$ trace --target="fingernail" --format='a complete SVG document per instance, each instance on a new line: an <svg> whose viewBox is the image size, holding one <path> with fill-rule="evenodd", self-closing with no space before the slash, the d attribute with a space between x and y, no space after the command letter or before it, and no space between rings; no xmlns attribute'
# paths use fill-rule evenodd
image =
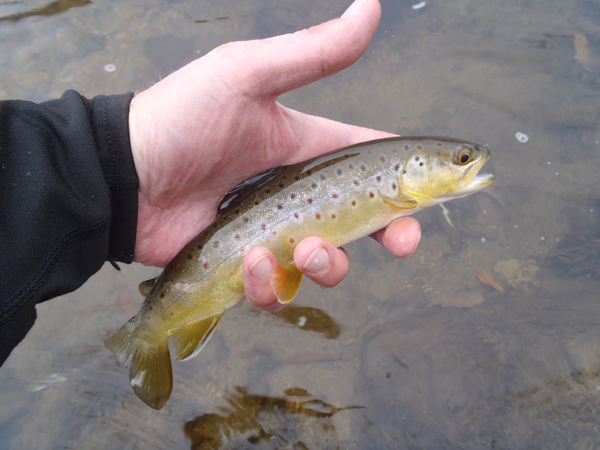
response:
<svg viewBox="0 0 600 450"><path fill-rule="evenodd" d="M314 273L319 273L325 270L329 267L330 260L329 255L323 247L319 246L309 257L303 266L303 269L309 272Z"/></svg>
<svg viewBox="0 0 600 450"><path fill-rule="evenodd" d="M419 236L416 242L414 247L413 248L407 256L408 256L412 255L415 251L419 243L421 238L421 234L419 234Z"/></svg>
<svg viewBox="0 0 600 450"><path fill-rule="evenodd" d="M260 281L264 281L268 278L270 273L273 269L273 265L270 259L267 255L264 255L258 259L250 266L249 271L254 277Z"/></svg>
<svg viewBox="0 0 600 450"><path fill-rule="evenodd" d="M341 17L342 18L348 17L352 15L358 11L365 3L369 1L370 0L355 0L343 14Z"/></svg>

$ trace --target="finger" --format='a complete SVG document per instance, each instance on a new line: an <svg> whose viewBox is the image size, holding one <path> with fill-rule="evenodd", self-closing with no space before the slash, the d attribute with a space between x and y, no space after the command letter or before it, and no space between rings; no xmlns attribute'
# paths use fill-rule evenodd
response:
<svg viewBox="0 0 600 450"><path fill-rule="evenodd" d="M389 251L397 257L402 258L409 256L414 252L420 240L421 234L420 224L413 217L407 216L395 220L385 228L374 233L371 236L383 245Z"/></svg>
<svg viewBox="0 0 600 450"><path fill-rule="evenodd" d="M243 266L244 291L247 300L253 305L263 310L273 312L282 309L285 305L280 304L277 300L270 283L269 275L278 262L270 251L262 247L257 247L250 250L244 259Z"/></svg>
<svg viewBox="0 0 600 450"><path fill-rule="evenodd" d="M255 97L272 96L276 97L284 93L332 75L353 64L363 55L376 31L380 20L381 10L378 0L358 0L349 9L348 14L341 18L294 33L262 40L232 43L221 46L207 56L218 58L221 63L235 62L236 67L232 67L233 73L243 77L240 83L236 83L231 86L243 86L246 94ZM240 66L249 69L240 72ZM253 80L252 84L247 82Z"/></svg>
<svg viewBox="0 0 600 450"><path fill-rule="evenodd" d="M349 262L347 254L344 249L339 249L322 239L317 237L309 237L299 243L294 252L294 263L299 270L309 278L318 284L324 287L331 287L337 285L347 274L349 267Z"/></svg>

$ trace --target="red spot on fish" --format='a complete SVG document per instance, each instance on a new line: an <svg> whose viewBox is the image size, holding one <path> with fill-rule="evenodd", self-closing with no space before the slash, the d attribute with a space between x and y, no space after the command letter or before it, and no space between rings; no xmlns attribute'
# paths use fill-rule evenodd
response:
<svg viewBox="0 0 600 450"><path fill-rule="evenodd" d="M333 193L332 196L335 200L336 199L338 198L338 194L337 193Z"/></svg>
<svg viewBox="0 0 600 450"><path fill-rule="evenodd" d="M375 196L376 195L372 192L370 192L369 195L371 198L374 198Z"/></svg>
<svg viewBox="0 0 600 450"><path fill-rule="evenodd" d="M299 214L298 213L294 213L294 217L297 218L299 218Z"/></svg>
<svg viewBox="0 0 600 450"><path fill-rule="evenodd" d="M151 306L149 306L149 310L152 311L153 309L153 307Z"/></svg>
<svg viewBox="0 0 600 450"><path fill-rule="evenodd" d="M265 230L268 228L266 224L262 224L261 227L264 231Z"/></svg>
<svg viewBox="0 0 600 450"><path fill-rule="evenodd" d="M352 203L353 206L356 206L357 203L356 200L353 200Z"/></svg>
<svg viewBox="0 0 600 450"><path fill-rule="evenodd" d="M290 243L294 243L295 241L295 239L294 238L290 238Z"/></svg>
<svg viewBox="0 0 600 450"><path fill-rule="evenodd" d="M160 296L161 298L165 298L165 293L163 292L161 292Z"/></svg>
<svg viewBox="0 0 600 450"><path fill-rule="evenodd" d="M316 219L320 220L321 218L321 214L319 213L316 214Z"/></svg>
<svg viewBox="0 0 600 450"><path fill-rule="evenodd" d="M239 241L241 239L240 235L236 235L235 238L235 239Z"/></svg>
<svg viewBox="0 0 600 450"><path fill-rule="evenodd" d="M331 216L333 220L334 219L336 218L336 214L332 214Z"/></svg>
<svg viewBox="0 0 600 450"><path fill-rule="evenodd" d="M172 315L174 315L174 312L169 313Z"/></svg>
<svg viewBox="0 0 600 450"><path fill-rule="evenodd" d="M234 276L235 274L235 272L231 272L230 271L229 276Z"/></svg>
<svg viewBox="0 0 600 450"><path fill-rule="evenodd" d="M312 204L313 203L313 199L312 198L308 198L308 200L307 200L309 204Z"/></svg>
<svg viewBox="0 0 600 450"><path fill-rule="evenodd" d="M147 319L150 320L151 320L151 316L147 316Z"/></svg>
<svg viewBox="0 0 600 450"><path fill-rule="evenodd" d="M210 265L207 261L204 265L205 270L206 269L209 269L210 267Z"/></svg>

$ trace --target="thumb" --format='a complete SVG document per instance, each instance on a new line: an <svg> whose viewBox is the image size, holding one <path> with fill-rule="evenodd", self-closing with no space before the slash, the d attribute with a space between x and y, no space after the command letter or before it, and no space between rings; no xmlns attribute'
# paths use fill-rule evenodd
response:
<svg viewBox="0 0 600 450"><path fill-rule="evenodd" d="M246 86L246 94L252 96L278 96L289 91L309 84L334 74L348 67L358 60L367 49L377 29L381 15L379 0L356 0L340 18L294 33L261 40L231 43L217 48L212 56L231 64L231 71L238 79L234 86Z"/></svg>

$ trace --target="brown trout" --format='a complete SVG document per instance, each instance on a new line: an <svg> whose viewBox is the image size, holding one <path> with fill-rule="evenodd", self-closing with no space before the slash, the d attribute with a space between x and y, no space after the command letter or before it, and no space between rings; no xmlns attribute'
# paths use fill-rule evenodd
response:
<svg viewBox="0 0 600 450"><path fill-rule="evenodd" d="M217 219L182 250L157 278L141 284L139 289L146 297L140 311L115 334L106 340L106 345L129 370L131 384L137 396L152 408L161 409L170 397L173 381L168 342L171 337L178 361L191 359L203 348L225 311L244 298L242 271L243 258L252 247L261 246L268 248L275 256L279 264L270 275L271 285L281 303L290 303L299 291L302 275L293 263L295 245L308 236L318 236L338 247L375 232L399 217L412 214L427 207L477 192L494 181L493 174L477 174L490 156L489 150L481 145L449 138L399 137L372 141L344 148L302 163L271 169L246 181L224 196L219 207Z"/></svg>

